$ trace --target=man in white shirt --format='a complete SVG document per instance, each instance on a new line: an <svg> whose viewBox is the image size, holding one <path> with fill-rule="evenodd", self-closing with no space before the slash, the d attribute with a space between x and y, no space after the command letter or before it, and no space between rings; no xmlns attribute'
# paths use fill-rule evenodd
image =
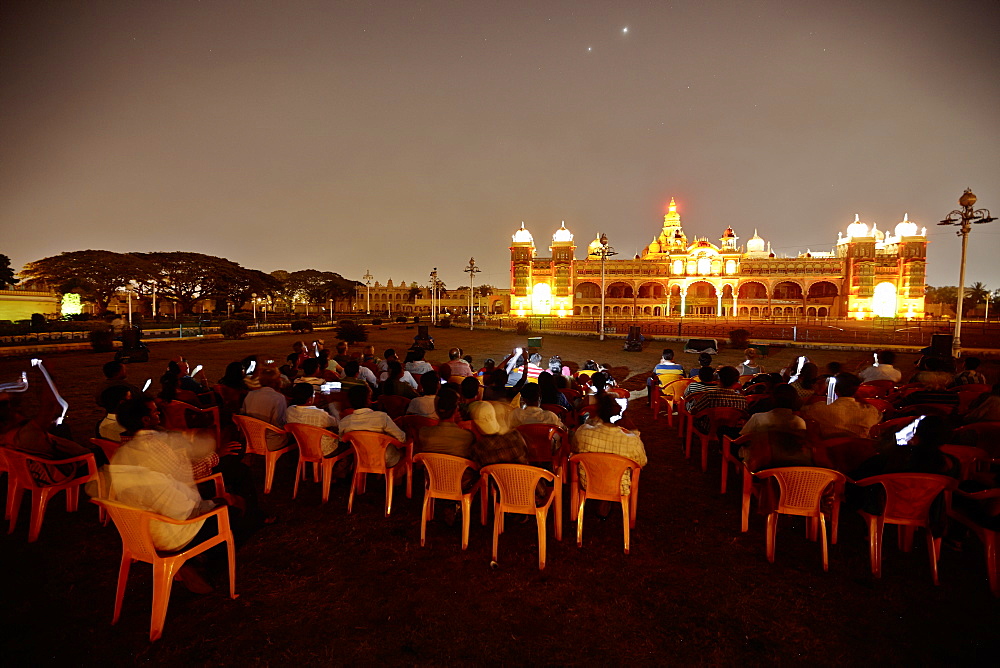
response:
<svg viewBox="0 0 1000 668"><path fill-rule="evenodd" d="M435 371L430 370L420 376L420 386L422 395L415 398L410 401L407 407L406 414L411 414L431 418L436 418L435 398L441 385L440 381L440 377Z"/></svg>
<svg viewBox="0 0 1000 668"><path fill-rule="evenodd" d="M852 436L867 438L869 434L869 429L880 421L881 413L873 406L856 401L853 397L860 385L860 379L853 374L841 373L836 376L835 392L839 398L830 404L817 403L804 406L801 412L803 417L815 420L818 424L821 438L830 438L840 436Z"/></svg>
<svg viewBox="0 0 1000 668"><path fill-rule="evenodd" d="M285 423L285 415L287 408L287 401L281 393L277 391L281 384L280 375L275 369L268 367L260 371L258 378L260 387L249 392L245 398L242 410L243 414L263 421L277 427L283 427ZM288 438L287 434L277 434L269 431L266 435L268 450L277 450L282 448L286 445Z"/></svg>
<svg viewBox="0 0 1000 668"><path fill-rule="evenodd" d="M578 453L591 452L598 452L616 454L635 461L640 467L646 466L648 460L638 431L631 431L613 424L610 420L619 414L621 408L611 395L603 395L598 398L598 414L601 423L588 422L579 427L573 436L573 451ZM620 483L622 495L630 493L631 483L631 470L625 470ZM585 477L581 469L581 481L586 484Z"/></svg>
<svg viewBox="0 0 1000 668"><path fill-rule="evenodd" d="M901 371L897 369L892 365L895 360L895 353L888 350L884 350L876 353L876 357L877 361L871 366L860 372L859 376L862 382L866 382L880 380L889 380L897 384L901 381Z"/></svg>
<svg viewBox="0 0 1000 668"><path fill-rule="evenodd" d="M371 393L369 387L359 385L348 389L348 401L353 409L351 413L341 418L339 426L340 434L344 435L352 431L368 431L387 434L402 442L406 440L406 435L400 427L393 422L389 415L381 411L376 411L370 408L370 399ZM402 459L402 453L396 446L390 445L386 448L385 462L387 467L392 468Z"/></svg>
<svg viewBox="0 0 1000 668"><path fill-rule="evenodd" d="M337 431L337 421L331 414L319 408L314 405L314 391L311 385L307 383L300 383L293 386L291 393L291 400L285 414L285 424L294 423L305 424L331 430L330 436L324 435L321 441L321 449L324 456L332 456L347 448L338 448L340 440L336 437Z"/></svg>

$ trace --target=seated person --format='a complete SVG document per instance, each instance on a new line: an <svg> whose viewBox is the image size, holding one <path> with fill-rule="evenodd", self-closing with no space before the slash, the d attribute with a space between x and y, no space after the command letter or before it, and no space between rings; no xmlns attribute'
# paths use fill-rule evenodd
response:
<svg viewBox="0 0 1000 668"><path fill-rule="evenodd" d="M739 449L738 457L745 462L751 471L758 471L769 468L814 465L813 454L804 430L799 431L773 430L753 431L749 444L745 444Z"/></svg>
<svg viewBox="0 0 1000 668"><path fill-rule="evenodd" d="M775 387L772 393L772 397L774 408L766 412L754 413L739 432L741 436L751 434L771 431L798 432L806 432L806 426L805 421L794 413L799 403L796 391L786 383Z"/></svg>
<svg viewBox="0 0 1000 668"><path fill-rule="evenodd" d="M361 366L358 360L350 360L345 367L345 375L342 381L342 388L346 391L349 387L359 385L367 385L374 391L376 384L375 377L371 370L365 367Z"/></svg>
<svg viewBox="0 0 1000 668"><path fill-rule="evenodd" d="M764 372L764 369L758 360L759 352L756 348L750 347L744 350L745 360L737 368L741 376L753 376Z"/></svg>
<svg viewBox="0 0 1000 668"><path fill-rule="evenodd" d="M802 416L816 421L819 431L819 436L824 439L840 436L852 436L867 438L869 434L869 429L880 421L882 415L875 407L855 400L854 396L861 382L855 374L841 373L836 378L835 390L838 398L830 404L815 403L804 406L801 411Z"/></svg>
<svg viewBox="0 0 1000 668"><path fill-rule="evenodd" d="M715 380L715 370L711 367L700 367L697 379L688 384L682 396L686 398L692 395L708 391L716 388L718 384Z"/></svg>
<svg viewBox="0 0 1000 668"><path fill-rule="evenodd" d="M802 364L798 373L790 377L789 382L789 386L795 389L800 399L806 401L816 393L816 387L819 374L817 365L811 362L807 362Z"/></svg>
<svg viewBox="0 0 1000 668"><path fill-rule="evenodd" d="M483 387L475 377L467 377L461 382L460 389L459 419L464 421L472 419L470 408L473 403L478 402L481 398Z"/></svg>
<svg viewBox="0 0 1000 668"><path fill-rule="evenodd" d="M698 376L701 368L712 368L713 357L708 353L703 352L699 354L698 359L699 366L691 369L687 377L694 378ZM714 375L714 368L713 373Z"/></svg>
<svg viewBox="0 0 1000 668"><path fill-rule="evenodd" d="M281 386L280 376L277 370L272 367L264 367L258 374L259 388L250 391L245 398L242 409L243 414L263 421L274 426L283 428L285 423L285 415L287 408L287 399L278 390ZM288 445L288 434L281 434L268 431L266 435L266 445L269 450L278 450Z"/></svg>
<svg viewBox="0 0 1000 668"><path fill-rule="evenodd" d="M408 405L406 410L406 414L417 415L430 418L436 418L435 399L441 386L440 377L435 371L431 370L424 373L420 376L420 383L421 395L411 400Z"/></svg>
<svg viewBox="0 0 1000 668"><path fill-rule="evenodd" d="M548 371L554 376L562 375L567 377L572 376L569 367L564 365L560 355L554 355L550 357L548 364Z"/></svg>
<svg viewBox="0 0 1000 668"><path fill-rule="evenodd" d="M402 396L413 400L417 395L416 390L418 386L415 380L410 374L403 369L401 364L395 360L390 360L387 365L387 370L379 378L379 385L383 395L389 395Z"/></svg>
<svg viewBox="0 0 1000 668"><path fill-rule="evenodd" d="M556 384L555 377L551 372L544 372L539 375L538 382L539 395L541 404L550 404L560 406L568 410L573 409L565 395L561 392Z"/></svg>
<svg viewBox="0 0 1000 668"><path fill-rule="evenodd" d="M308 383L318 392L325 380L320 376L320 358L308 358L301 363L300 368L300 376L293 380L293 384Z"/></svg>
<svg viewBox="0 0 1000 668"><path fill-rule="evenodd" d="M472 459L482 466L497 463L505 463L528 464L526 443L522 435L514 429L502 434L492 402L479 401L470 405L470 413L476 427L477 432L473 446L473 454Z"/></svg>
<svg viewBox="0 0 1000 668"><path fill-rule="evenodd" d="M574 434L572 444L573 452L579 453L590 452L599 452L615 454L634 460L640 467L646 466L648 459L638 431L631 431L612 423L611 419L619 415L620 407L613 397L605 394L598 398L597 415L600 421L592 421L580 426ZM631 487L631 471L626 469L621 480L621 494L629 494ZM581 484L586 488L586 477L581 469L580 474Z"/></svg>
<svg viewBox="0 0 1000 668"><path fill-rule="evenodd" d="M196 379L190 375L190 367L185 357L179 356L168 362L167 373L178 375L178 389L190 392L200 397L211 393L208 386L208 382L203 370L199 370L198 375L201 378ZM192 405L210 404L210 401L199 401Z"/></svg>
<svg viewBox="0 0 1000 668"><path fill-rule="evenodd" d="M476 374L476 376L485 380L491 377L495 369L496 365L494 358L488 358L484 361L484 365Z"/></svg>
<svg viewBox="0 0 1000 668"><path fill-rule="evenodd" d="M103 365L102 370L105 380L99 387L95 395L95 400L98 405L106 409L101 400L102 394L109 388L115 386L126 386L136 397L140 394L141 390L127 381L127 366L120 361L112 360Z"/></svg>
<svg viewBox="0 0 1000 668"><path fill-rule="evenodd" d="M227 365L225 372L213 389L218 396L220 408L228 420L229 416L238 412L248 391L249 391L245 381L246 375L246 367L242 361L234 361Z"/></svg>
<svg viewBox="0 0 1000 668"><path fill-rule="evenodd" d="M508 418L508 425L512 429L524 424L547 424L566 429L565 425L556 414L540 407L540 391L537 384L528 383L520 391L521 407L513 409Z"/></svg>
<svg viewBox="0 0 1000 668"><path fill-rule="evenodd" d="M446 363L449 372L447 376L460 376L464 377L473 376L474 373L468 362L462 359L462 350L456 347L450 349L448 353L449 359Z"/></svg>
<svg viewBox="0 0 1000 668"><path fill-rule="evenodd" d="M964 360L964 370L956 375L948 387L955 387L963 385L976 384L988 384L984 375L978 371L981 363L980 359L976 357L966 357Z"/></svg>
<svg viewBox="0 0 1000 668"><path fill-rule="evenodd" d="M471 459L473 454L472 445L475 437L471 431L459 427L455 422L459 400L459 394L452 389L445 386L436 394L436 413L439 423L435 425L421 427L419 431L420 452L444 454Z"/></svg>
<svg viewBox="0 0 1000 668"><path fill-rule="evenodd" d="M654 367L653 374L660 377L661 384L664 384L662 376L666 375L672 377L665 380L669 381L684 376L684 367L674 361L674 351L670 348L666 348L662 350L660 361Z"/></svg>
<svg viewBox="0 0 1000 668"><path fill-rule="evenodd" d="M387 372L389 362L394 361L399 362L399 359L394 348L390 348L383 351L384 359L380 360L377 365L377 372L380 374Z"/></svg>
<svg viewBox="0 0 1000 668"><path fill-rule="evenodd" d="M344 367L353 359L349 354L349 344L345 341L339 341L336 345L336 353L332 358L339 366Z"/></svg>
<svg viewBox="0 0 1000 668"><path fill-rule="evenodd" d="M344 373L344 365L342 365L330 357L331 353L327 348L320 351L319 357L314 358L319 361L319 368L317 375L327 382L342 380Z"/></svg>
<svg viewBox="0 0 1000 668"><path fill-rule="evenodd" d="M920 404L938 404L944 406L958 406L960 399L958 393L946 387L947 377L943 374L923 372L920 382L921 388L907 394L897 401L897 405L901 407L913 406Z"/></svg>
<svg viewBox="0 0 1000 668"><path fill-rule="evenodd" d="M324 456L331 457L350 448L345 444L340 444L337 434L337 421L331 414L315 405L315 394L313 386L309 383L297 383L291 388L289 404L285 414L285 424L291 424L296 423L309 425L326 429L331 432L329 436L324 435L321 441L321 449Z"/></svg>
<svg viewBox="0 0 1000 668"><path fill-rule="evenodd" d="M739 384L739 371L733 366L723 366L718 371L719 383L718 387L714 387L696 396L689 402L688 411L693 414L712 408L733 408L741 410L745 410L747 406L747 399L742 394ZM707 416L701 416L695 420L694 426L703 432L708 428L709 420Z"/></svg>
<svg viewBox="0 0 1000 668"><path fill-rule="evenodd" d="M866 382L880 380L889 380L896 384L900 383L901 377L901 371L892 366L896 357L894 352L890 350L882 350L875 354L876 360L874 364L860 372L859 376L862 382Z"/></svg>
<svg viewBox="0 0 1000 668"><path fill-rule="evenodd" d="M92 453L90 449L65 439L57 441L49 436L56 419L61 413L61 407L47 387L43 390L37 412L32 416L21 411L25 395L20 391L0 391L0 448L8 448L46 459L61 460ZM84 462L79 463L51 466L35 463L28 463L29 473L37 484L56 484L88 473Z"/></svg>
<svg viewBox="0 0 1000 668"><path fill-rule="evenodd" d="M340 419L339 428L341 436L353 431L367 431L387 434L401 442L406 441L406 435L385 412L373 410L370 406L371 402L371 390L365 385L359 385L348 389L348 401L353 411ZM402 451L393 444L386 447L385 462L387 469L395 466L402 458Z"/></svg>
<svg viewBox="0 0 1000 668"><path fill-rule="evenodd" d="M949 369L949 363L938 357L925 357L922 366L910 379L909 383L919 383L937 387L948 387L954 379L954 374Z"/></svg>
<svg viewBox="0 0 1000 668"><path fill-rule="evenodd" d="M123 402L132 398L132 392L127 384L112 385L103 391L100 398L100 403L108 412L104 418L98 426L99 437L110 441L119 442L124 428L117 422L117 409ZM142 396L140 392L135 396Z"/></svg>
<svg viewBox="0 0 1000 668"><path fill-rule="evenodd" d="M418 347L409 349L406 359L404 369L411 374L414 378L418 378L429 371L433 371L431 364L425 361L425 349Z"/></svg>

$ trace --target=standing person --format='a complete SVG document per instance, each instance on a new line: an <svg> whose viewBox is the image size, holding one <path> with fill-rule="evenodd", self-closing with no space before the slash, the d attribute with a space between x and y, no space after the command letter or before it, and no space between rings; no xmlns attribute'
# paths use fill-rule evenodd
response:
<svg viewBox="0 0 1000 668"><path fill-rule="evenodd" d="M258 375L259 388L249 392L244 400L242 412L247 416L255 418L277 427L283 427L285 423L285 416L287 408L287 402L284 396L278 391L281 386L280 373L271 367L265 367ZM283 448L288 442L288 434L279 434L269 431L266 435L267 446L269 450L277 450Z"/></svg>

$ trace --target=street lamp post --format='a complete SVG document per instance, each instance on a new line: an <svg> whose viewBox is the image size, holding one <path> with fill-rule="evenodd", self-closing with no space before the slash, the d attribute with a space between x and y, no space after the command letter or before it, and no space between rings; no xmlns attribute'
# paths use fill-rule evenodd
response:
<svg viewBox="0 0 1000 668"><path fill-rule="evenodd" d="M256 324L257 318L257 309L256 311L257 303L257 293L252 293L251 298L252 296L252 301L253 319Z"/></svg>
<svg viewBox="0 0 1000 668"><path fill-rule="evenodd" d="M470 282L469 289L470 293L469 297L470 305L469 309L470 325L470 331L474 330L474 277L476 273L480 273L481 270L476 266L474 258L470 258L469 265L462 271L464 271L470 274Z"/></svg>
<svg viewBox="0 0 1000 668"><path fill-rule="evenodd" d="M366 314L370 315L370 293L371 281L374 277L370 274L370 270L366 270L366 273L363 277L367 289L366 298Z"/></svg>
<svg viewBox="0 0 1000 668"><path fill-rule="evenodd" d="M598 253L601 259L601 298L600 329L599 340L605 340L605 266L607 258L618 254L613 248L608 245L608 240L607 235L602 233L600 239L600 244Z"/></svg>
<svg viewBox="0 0 1000 668"><path fill-rule="evenodd" d="M961 228L955 233L962 237L960 272L956 319L952 347L952 357L961 357L961 344L960 339L963 314L963 304L965 285L966 254L968 237L972 224L979 224L991 222L995 220L987 209L974 209L977 198L968 187L959 199L960 209L953 210L938 225L957 225Z"/></svg>
<svg viewBox="0 0 1000 668"><path fill-rule="evenodd" d="M132 290L127 288L128 308L128 319L129 327L133 326L132 325Z"/></svg>
<svg viewBox="0 0 1000 668"><path fill-rule="evenodd" d="M435 266L430 274L431 296L431 325L436 324L437 302L436 304L437 296L438 274Z"/></svg>

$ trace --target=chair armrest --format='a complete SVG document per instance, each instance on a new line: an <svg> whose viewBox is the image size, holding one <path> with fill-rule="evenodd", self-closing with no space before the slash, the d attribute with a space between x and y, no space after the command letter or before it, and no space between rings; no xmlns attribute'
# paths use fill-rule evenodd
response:
<svg viewBox="0 0 1000 668"><path fill-rule="evenodd" d="M20 451L15 451L25 459L39 462L47 466L53 466L83 462L87 462L88 476L91 477L97 474L96 460L93 453L89 453L69 458L57 460L50 459L30 454Z"/></svg>
<svg viewBox="0 0 1000 668"><path fill-rule="evenodd" d="M184 520L178 520L154 513L150 513L150 515L155 515L155 520L169 524L181 526L182 525L187 525L203 521L213 516L217 516L226 511L227 506L221 505L203 514Z"/></svg>
<svg viewBox="0 0 1000 668"><path fill-rule="evenodd" d="M221 497L225 492L225 487L223 478L221 473L216 473L209 476L194 480L191 484L197 485L211 481L214 482L215 490L215 497Z"/></svg>

